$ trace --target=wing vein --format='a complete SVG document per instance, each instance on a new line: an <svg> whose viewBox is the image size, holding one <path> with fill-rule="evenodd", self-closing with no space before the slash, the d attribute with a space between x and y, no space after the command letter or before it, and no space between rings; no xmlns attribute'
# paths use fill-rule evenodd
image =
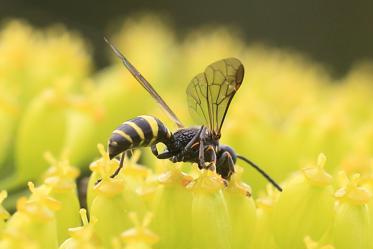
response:
<svg viewBox="0 0 373 249"><path fill-rule="evenodd" d="M221 129L231 102L235 94L239 88L243 80L244 70L242 63L237 58L227 58L213 63L208 66L203 73L199 74L193 78L187 89L187 93L189 109L193 117L199 120L202 124L207 126L216 135L220 136ZM192 108L194 106L198 107L196 109Z"/></svg>

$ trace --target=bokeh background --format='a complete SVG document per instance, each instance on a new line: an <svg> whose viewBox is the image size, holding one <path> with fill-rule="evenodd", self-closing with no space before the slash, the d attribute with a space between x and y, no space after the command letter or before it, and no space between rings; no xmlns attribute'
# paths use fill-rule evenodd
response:
<svg viewBox="0 0 373 249"><path fill-rule="evenodd" d="M229 1L180 2L172 1L90 2L4 1L0 2L0 191L0 210L0 248L84 248L80 245L96 248L212 248L216 249L243 248L284 248L330 249L373 248L373 240L369 233L373 230L373 97L372 2L322 1ZM173 164L167 160L158 160L146 149L138 150L115 179L109 177L119 164L106 155L105 146L112 131L124 121L139 115L150 114L158 117L173 131L176 127L163 111L121 64L103 40L104 35L109 37L143 74L186 125L196 124L188 114L185 90L192 78L209 64L226 57L238 57L245 67L245 78L232 103L223 127L221 141L257 163L284 188L282 193L271 188L266 180L242 162L236 164L236 172L227 187L212 171L201 171L187 163ZM120 236L123 231L137 232L148 228L156 233L132 237ZM90 219L81 211L83 228L67 230L82 225L78 210L86 206ZM16 212L11 216L5 209Z"/></svg>
<svg viewBox="0 0 373 249"><path fill-rule="evenodd" d="M294 0L278 1L273 0L227 1L180 1L104 1L25 1L17 0L11 1L1 0L0 17L1 22L10 18L21 18L28 21L38 27L44 27L51 24L62 23L68 28L81 32L93 47L92 51L94 55L96 65L103 66L108 63L102 39L103 33L108 34L109 28L118 26L124 18L139 13L149 12L159 14L174 27L178 36L182 37L191 30L207 25L225 25L240 33L245 40L250 43L260 42L276 47L296 50L324 64L334 76L339 77L345 74L353 64L363 59L373 59L373 26L373 2L365 0L351 1L343 0L321 1L298 1Z"/></svg>
<svg viewBox="0 0 373 249"><path fill-rule="evenodd" d="M211 62L225 57L236 56L242 60L246 68L245 85L235 99L223 130L223 142L239 147L238 152L246 155L266 167L276 179L285 180L292 170L301 167L301 163L315 159L320 152L326 153L333 171L337 170L349 151L360 150L361 145L355 145L355 135L369 133L369 91L365 92L365 87L372 87L371 70L373 35L372 29L373 17L370 13L371 2L342 2L252 1L220 2L211 1L197 2L151 1L129 2L88 2L2 1L0 12L0 20L3 24L2 43L2 68L4 122L3 139L2 188L17 192L28 179L36 179L49 165L41 155L50 150L57 158L66 150L69 158L87 174L88 164L97 153L95 143L104 143L112 130L122 121L144 113L157 115L173 129L173 125L148 95L119 63L103 40L104 35L110 37L138 67L186 124L196 124L190 120L185 99L185 89L191 78ZM262 188L266 182L255 174L246 178L253 185ZM57 109L50 109L48 101L58 101ZM349 121L355 115L360 122ZM31 175L26 168L34 169Z"/></svg>

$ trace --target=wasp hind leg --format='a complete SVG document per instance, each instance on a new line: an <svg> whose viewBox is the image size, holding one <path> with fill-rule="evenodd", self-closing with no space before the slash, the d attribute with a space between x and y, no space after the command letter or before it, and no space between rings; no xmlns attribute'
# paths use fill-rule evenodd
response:
<svg viewBox="0 0 373 249"><path fill-rule="evenodd" d="M156 145L152 145L151 148L151 150L153 154L154 155L159 159L167 159L171 157L172 157L172 153L167 150L167 149L163 152L159 154L158 150L157 149Z"/></svg>
<svg viewBox="0 0 373 249"><path fill-rule="evenodd" d="M111 176L111 178L114 178L117 174L118 176L118 174L123 167L125 154L127 152L123 152L121 155L119 166Z"/></svg>
<svg viewBox="0 0 373 249"><path fill-rule="evenodd" d="M118 174L123 167L125 154L126 153L128 157L132 156L132 151L125 151L127 152L123 152L121 155L119 166L115 171L110 177L113 178L117 175L118 175ZM102 178L101 178L97 180L95 184L96 184L96 185L102 181Z"/></svg>

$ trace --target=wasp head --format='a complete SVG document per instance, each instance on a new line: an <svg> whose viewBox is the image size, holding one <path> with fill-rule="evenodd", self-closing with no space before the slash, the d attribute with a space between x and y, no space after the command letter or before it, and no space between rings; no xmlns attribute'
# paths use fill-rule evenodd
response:
<svg viewBox="0 0 373 249"><path fill-rule="evenodd" d="M217 146L219 145L219 141L221 136L221 134L214 131L210 131L212 132L209 132L208 137L210 139L212 144Z"/></svg>

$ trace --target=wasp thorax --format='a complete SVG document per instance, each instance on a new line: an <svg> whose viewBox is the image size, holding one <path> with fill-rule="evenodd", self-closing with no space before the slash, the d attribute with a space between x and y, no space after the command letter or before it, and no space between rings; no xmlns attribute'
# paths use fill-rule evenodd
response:
<svg viewBox="0 0 373 249"><path fill-rule="evenodd" d="M198 132L200 128L198 127L193 127L189 128L185 128L179 129L175 132L173 134L172 144L168 145L169 148L168 149L176 152L179 151L180 151L185 148L185 147L192 139Z"/></svg>

